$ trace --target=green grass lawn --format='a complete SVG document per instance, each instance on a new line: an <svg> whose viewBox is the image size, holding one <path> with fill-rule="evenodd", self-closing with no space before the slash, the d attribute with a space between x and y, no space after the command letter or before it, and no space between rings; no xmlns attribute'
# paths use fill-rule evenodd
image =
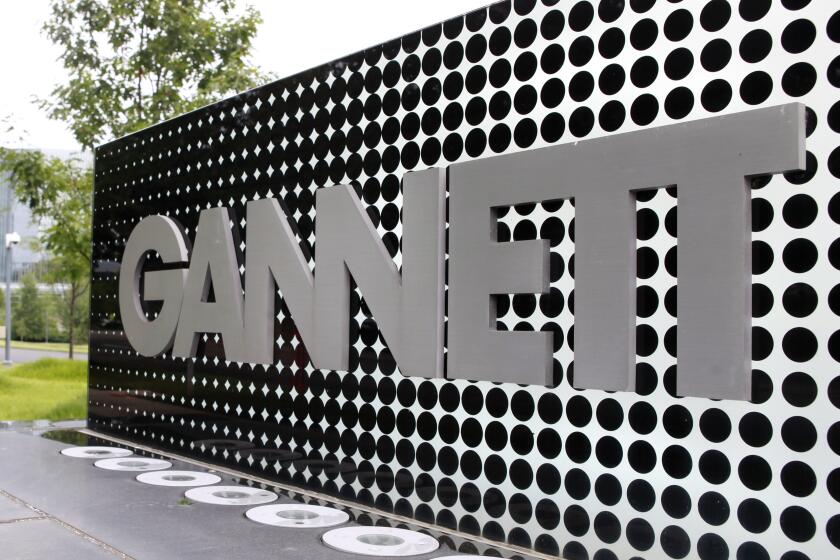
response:
<svg viewBox="0 0 840 560"><path fill-rule="evenodd" d="M86 417L87 390L87 362L62 359L47 358L36 361L8 367L0 366L0 420L24 420L47 419L51 420L82 419Z"/></svg>

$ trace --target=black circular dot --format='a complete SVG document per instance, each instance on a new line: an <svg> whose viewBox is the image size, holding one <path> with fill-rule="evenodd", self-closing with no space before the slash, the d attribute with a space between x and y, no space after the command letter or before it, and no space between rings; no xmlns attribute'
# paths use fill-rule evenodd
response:
<svg viewBox="0 0 840 560"><path fill-rule="evenodd" d="M704 412L701 416L699 424L701 432L705 438L714 443L719 443L727 439L731 432L731 424L728 414L717 408L710 408Z"/></svg>
<svg viewBox="0 0 840 560"><path fill-rule="evenodd" d="M681 119L688 115L693 107L694 101L694 97L690 89L683 87L679 87L672 90L667 96L664 105L666 113L673 119Z"/></svg>
<svg viewBox="0 0 840 560"><path fill-rule="evenodd" d="M607 23L610 23L616 20L622 13L624 9L624 4L623 0L601 0L598 7L598 15L601 20Z"/></svg>
<svg viewBox="0 0 840 560"><path fill-rule="evenodd" d="M720 79L716 79L708 83L704 88L701 95L701 103L705 109L711 112L718 112L725 108L730 102L732 95L731 87L727 81Z"/></svg>
<svg viewBox="0 0 840 560"><path fill-rule="evenodd" d="M553 40L557 38L563 30L565 23L565 19L563 13L558 10L551 10L544 15L540 25L540 32L543 37L548 40ZM506 29L501 27L498 29Z"/></svg>
<svg viewBox="0 0 840 560"><path fill-rule="evenodd" d="M817 440L817 432L812 422L806 418L799 416L795 416L788 419L783 423L781 432L783 440L786 446L793 451L802 452L810 450L815 444Z"/></svg>
<svg viewBox="0 0 840 560"><path fill-rule="evenodd" d="M600 110L598 119L600 127L609 132L617 130L624 122L626 113L623 104L616 100L613 100L606 103Z"/></svg>
<svg viewBox="0 0 840 560"><path fill-rule="evenodd" d="M574 100L580 102L586 100L591 94L594 88L594 81L593 77L589 72L581 71L574 75L569 83L569 96Z"/></svg>
<svg viewBox="0 0 840 560"><path fill-rule="evenodd" d="M685 530L675 525L672 525L665 528L660 535L660 543L664 552L671 558L685 558L691 550L691 541Z"/></svg>
<svg viewBox="0 0 840 560"><path fill-rule="evenodd" d="M718 535L713 533L705 533L697 540L697 552L700 560L713 560L729 558L729 548L724 539Z"/></svg>
<svg viewBox="0 0 840 560"><path fill-rule="evenodd" d="M813 42L816 36L816 28L812 22L806 19L797 19L788 24L782 32L781 41L782 46L786 51L796 54L801 53L809 48Z"/></svg>
<svg viewBox="0 0 840 560"><path fill-rule="evenodd" d="M550 74L556 73L562 66L565 60L565 50L558 44L554 43L546 47L540 58L540 66L545 73Z"/></svg>
<svg viewBox="0 0 840 560"><path fill-rule="evenodd" d="M718 526L723 524L729 519L730 509L728 502L724 496L716 492L707 492L702 495L698 501L698 511L703 520L711 525Z"/></svg>
<svg viewBox="0 0 840 560"><path fill-rule="evenodd" d="M769 486L772 480L772 471L770 465L761 457L754 455L748 455L741 460L738 466L738 472L739 478L744 485L748 488L755 491L763 490Z"/></svg>
<svg viewBox="0 0 840 560"><path fill-rule="evenodd" d="M627 492L627 499L629 504L636 510L642 512L648 511L655 505L656 495L651 485L646 480L634 480L628 485Z"/></svg>
<svg viewBox="0 0 840 560"><path fill-rule="evenodd" d="M771 521L770 511L762 501L754 498L748 498L741 502L737 511L738 519L743 528L752 533L762 533L768 529Z"/></svg>
<svg viewBox="0 0 840 560"><path fill-rule="evenodd" d="M657 116L659 108L659 104L655 96L651 94L643 94L635 99L631 107L631 119L638 125L643 126L651 123Z"/></svg>
<svg viewBox="0 0 840 560"><path fill-rule="evenodd" d="M673 80L680 80L686 77L692 69L694 61L693 53L685 48L681 47L674 50L666 57L664 70L666 75Z"/></svg>
<svg viewBox="0 0 840 560"><path fill-rule="evenodd" d="M750 22L757 21L765 16L769 11L771 4L771 0L740 0L739 5L739 13L744 20Z"/></svg>
<svg viewBox="0 0 840 560"><path fill-rule="evenodd" d="M573 41L569 48L568 53L569 61L576 66L582 66L588 63L592 58L594 51L594 44L590 38L586 36L580 36Z"/></svg>
<svg viewBox="0 0 840 560"><path fill-rule="evenodd" d="M594 125L594 115L589 107L579 107L573 111L569 119L569 129L572 134L577 137L583 137L589 133Z"/></svg>
<svg viewBox="0 0 840 560"><path fill-rule="evenodd" d="M773 264L773 251L767 243L767 242L759 240L754 240L752 243L752 272L756 275L763 274L768 271Z"/></svg>
<svg viewBox="0 0 840 560"><path fill-rule="evenodd" d="M840 11L837 11L830 17L827 23L826 28L827 34L830 40L837 43L840 43Z"/></svg>
<svg viewBox="0 0 840 560"><path fill-rule="evenodd" d="M815 200L810 196L806 194L797 194L788 199L785 203L783 210L783 216L786 223L792 227L799 229L806 227L812 223L816 217L817 213L817 205Z"/></svg>
<svg viewBox="0 0 840 560"><path fill-rule="evenodd" d="M601 91L608 95L612 95L618 92L623 87L625 79L625 73L622 67L617 64L610 64L604 68L599 76L598 85Z"/></svg>
<svg viewBox="0 0 840 560"><path fill-rule="evenodd" d="M578 32L582 31L588 27L592 21L594 16L594 10L591 3L587 1L581 1L574 5L569 12L569 25L571 29Z"/></svg>
<svg viewBox="0 0 840 560"><path fill-rule="evenodd" d="M684 447L676 445L672 445L665 450L662 456L662 465L668 475L674 478L681 479L687 477L692 468L692 462L691 455Z"/></svg>
<svg viewBox="0 0 840 560"><path fill-rule="evenodd" d="M675 438L684 438L691 432L693 425L692 417L688 409L680 405L672 405L664 412L662 421L663 426L670 435Z"/></svg>
<svg viewBox="0 0 840 560"><path fill-rule="evenodd" d="M711 72L716 72L724 68L730 61L732 52L729 43L723 39L714 39L707 44L703 48L700 55L701 65L707 70Z"/></svg>
<svg viewBox="0 0 840 560"><path fill-rule="evenodd" d="M828 79L829 83L836 88L840 88L840 56L837 56L830 62L826 72Z"/></svg>
<svg viewBox="0 0 840 560"><path fill-rule="evenodd" d="M742 59L749 63L753 63L760 62L769 54L772 47L772 37L765 29L756 29L747 33L742 39L739 48L739 53Z"/></svg>
<svg viewBox="0 0 840 560"><path fill-rule="evenodd" d="M706 31L715 32L723 28L728 22L731 16L731 8L729 2L725 0L712 0L705 5L701 12L700 19L701 25Z"/></svg>
<svg viewBox="0 0 840 560"><path fill-rule="evenodd" d="M639 88L644 88L650 86L656 78L658 73L658 63L653 57L647 56L643 56L632 65L630 75L632 83Z"/></svg>
<svg viewBox="0 0 840 560"><path fill-rule="evenodd" d="M782 484L787 492L796 497L805 497L810 495L815 491L817 483L816 475L811 467L806 463L799 461L791 461L785 465L782 469L780 477Z"/></svg>
<svg viewBox="0 0 840 560"><path fill-rule="evenodd" d="M703 453L698 462L698 466L701 476L708 482L712 484L720 484L726 481L729 477L731 470L730 464L725 454L716 450L710 450Z"/></svg>
<svg viewBox="0 0 840 560"><path fill-rule="evenodd" d="M625 36L623 31L617 27L612 27L604 32L601 36L598 43L598 50L602 57L606 59L611 59L616 57L623 50L625 43Z"/></svg>
<svg viewBox="0 0 840 560"><path fill-rule="evenodd" d="M772 436L773 430L772 426L768 419L763 414L756 412L749 412L743 416L739 423L739 434L744 442L753 447L761 447L767 444L770 440Z"/></svg>
<svg viewBox="0 0 840 560"><path fill-rule="evenodd" d="M814 537L816 530L816 524L814 518L808 510L800 506L789 506L782 511L780 518L780 523L782 530L788 538L796 542L802 543L810 540Z"/></svg>
<svg viewBox="0 0 840 560"><path fill-rule="evenodd" d="M772 78L765 72L761 71L755 71L744 77L740 87L740 96L743 101L751 105L756 105L762 103L769 97L772 92L773 86Z"/></svg>
<svg viewBox="0 0 840 560"><path fill-rule="evenodd" d="M630 38L630 42L633 47L638 50L645 50L651 47L656 40L658 33L658 28L656 24L652 19L644 18L636 23L631 30Z"/></svg>
<svg viewBox="0 0 840 560"><path fill-rule="evenodd" d="M692 505L692 501L687 491L680 486L672 485L664 489L661 496L661 503L663 508L668 515L677 519L681 519L685 517L690 513Z"/></svg>
<svg viewBox="0 0 840 560"><path fill-rule="evenodd" d="M677 9L668 16L665 21L663 33L668 40L676 42L685 39L689 34L693 26L693 17L687 9Z"/></svg>
<svg viewBox="0 0 840 560"><path fill-rule="evenodd" d="M788 287L783 294L782 302L786 312L795 317L805 317L813 313L817 307L818 299L816 291L809 284L801 283L795 283Z"/></svg>
<svg viewBox="0 0 840 560"><path fill-rule="evenodd" d="M774 299L772 292L768 287L762 284L756 283L752 285L752 315L754 318L766 316L772 308Z"/></svg>
<svg viewBox="0 0 840 560"><path fill-rule="evenodd" d="M649 550L653 546L655 539L655 535L651 526L648 522L640 518L633 518L627 524L625 530L625 536L632 547L638 550L643 551Z"/></svg>
<svg viewBox="0 0 840 560"><path fill-rule="evenodd" d="M795 97L801 97L810 91L815 85L817 76L814 67L805 62L800 62L792 65L783 73L781 85L784 91L789 95Z"/></svg>
<svg viewBox="0 0 840 560"><path fill-rule="evenodd" d="M804 362L809 360L816 354L818 347L818 342L815 335L808 329L801 327L796 327L786 332L783 338L782 345L783 350L786 356L792 360L798 362Z"/></svg>
<svg viewBox="0 0 840 560"><path fill-rule="evenodd" d="M791 241L786 245L783 251L783 261L786 267L791 271L797 273L803 273L811 270L816 263L818 255L816 247L809 239L799 238Z"/></svg>

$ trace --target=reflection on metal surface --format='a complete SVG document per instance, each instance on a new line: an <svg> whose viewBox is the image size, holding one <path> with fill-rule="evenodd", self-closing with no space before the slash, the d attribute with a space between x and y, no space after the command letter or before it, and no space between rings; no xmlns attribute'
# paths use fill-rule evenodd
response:
<svg viewBox="0 0 840 560"><path fill-rule="evenodd" d="M194 447L199 448L203 446L209 448L215 447L216 449L223 450L232 451L253 449L255 446L250 442L238 440L218 439L209 439L205 440L199 440L192 443Z"/></svg>

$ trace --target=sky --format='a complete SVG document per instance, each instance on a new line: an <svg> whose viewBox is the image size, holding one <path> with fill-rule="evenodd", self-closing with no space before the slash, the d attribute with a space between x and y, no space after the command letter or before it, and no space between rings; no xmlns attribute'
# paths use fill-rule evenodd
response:
<svg viewBox="0 0 840 560"><path fill-rule="evenodd" d="M424 27L487 4L489 0L250 0L242 3L252 5L260 11L264 20L253 45L252 62L263 70L283 77ZM67 77L59 60L60 51L41 33L41 27L49 15L50 0L29 0L25 2L16 2L13 10L6 10L0 22L0 72L5 87L0 88L0 121L9 121L18 132L9 135L6 123L0 124L0 145L11 147L32 147L48 150L76 150L79 146L64 123L48 119L32 100L48 96L54 85Z"/></svg>

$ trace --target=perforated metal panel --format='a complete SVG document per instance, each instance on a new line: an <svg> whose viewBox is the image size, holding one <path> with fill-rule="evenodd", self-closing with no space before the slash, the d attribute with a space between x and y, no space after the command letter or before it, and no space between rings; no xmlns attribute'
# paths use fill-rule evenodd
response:
<svg viewBox="0 0 840 560"><path fill-rule="evenodd" d="M827 559L840 549L840 336L838 326L840 130L840 14L829 0L659 1L506 1L262 87L102 146L96 152L89 421L92 428L450 527L573 559L652 558ZM400 263L401 176L405 171L789 102L807 104L807 170L752 182L753 322L752 402L676 398L676 190L640 192L637 202L637 391L624 393L573 390L574 206L571 202L517 205L500 218L499 241L547 238L551 243L551 293L502 297L497 328L554 332L554 388L402 377L358 291L352 302L350 372L313 370L285 306L277 315L275 366L226 363L218 335L205 336L195 360L138 357L121 332L117 295L119 260L128 235L142 217L160 213L179 220L192 238L201 209L228 206L247 254L245 202L262 197L282 197L307 248L315 246L314 191L340 183L354 185L392 256Z"/></svg>

